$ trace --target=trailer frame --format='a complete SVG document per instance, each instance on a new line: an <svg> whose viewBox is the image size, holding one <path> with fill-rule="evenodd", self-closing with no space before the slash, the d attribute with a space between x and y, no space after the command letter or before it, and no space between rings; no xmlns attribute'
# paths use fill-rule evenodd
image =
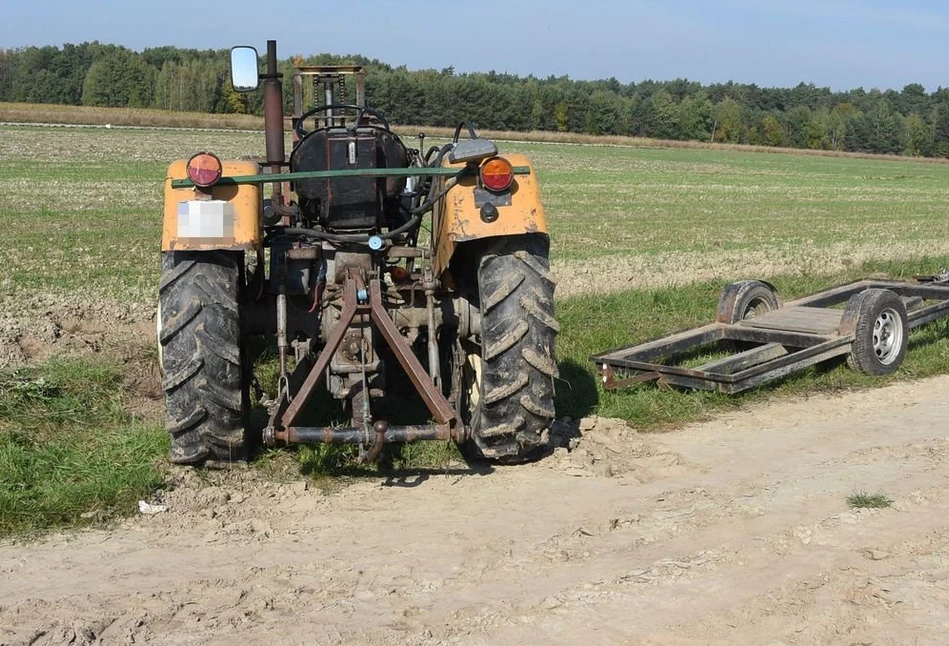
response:
<svg viewBox="0 0 949 646"><path fill-rule="evenodd" d="M717 322L657 337L638 344L613 349L592 357L604 388L610 390L652 381L658 385L715 391L734 394L786 376L822 362L850 354L855 335L844 320L844 308L834 307L846 303L854 296L868 289L890 290L901 298L906 307L906 322L909 330L949 315L949 276L917 276L914 282L890 280L864 279L826 289L788 302L774 310L734 323ZM675 363L690 355L696 355L704 348L721 351L727 345L742 346L725 356L696 367L685 367Z"/></svg>

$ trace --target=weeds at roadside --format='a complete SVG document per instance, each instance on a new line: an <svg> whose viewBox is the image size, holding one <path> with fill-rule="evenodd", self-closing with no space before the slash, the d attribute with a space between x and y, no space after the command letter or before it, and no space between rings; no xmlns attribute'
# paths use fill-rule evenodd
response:
<svg viewBox="0 0 949 646"><path fill-rule="evenodd" d="M849 496L846 500L849 507L855 509L878 509L887 508L891 506L894 501L882 493L870 494L866 492L855 492Z"/></svg>
<svg viewBox="0 0 949 646"><path fill-rule="evenodd" d="M159 465L167 450L166 437L157 424L140 421L124 412L121 373L111 365L76 359L58 359L40 366L0 375L0 536L27 533L57 527L79 526L103 521L114 516L133 512L137 502L162 485L163 471Z"/></svg>

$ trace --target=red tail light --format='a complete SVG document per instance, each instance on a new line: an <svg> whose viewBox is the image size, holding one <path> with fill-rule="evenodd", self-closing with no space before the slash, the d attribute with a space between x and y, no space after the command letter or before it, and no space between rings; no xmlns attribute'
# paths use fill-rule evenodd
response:
<svg viewBox="0 0 949 646"><path fill-rule="evenodd" d="M189 178L193 181L196 186L204 188L214 185L221 178L223 171L222 161L215 155L207 152L203 152L195 155L190 158L187 164L187 173Z"/></svg>
<svg viewBox="0 0 949 646"><path fill-rule="evenodd" d="M510 162L501 157L493 157L485 162L480 169L480 175L481 181L484 187L492 191L499 192L507 190L513 182L514 176L513 168Z"/></svg>

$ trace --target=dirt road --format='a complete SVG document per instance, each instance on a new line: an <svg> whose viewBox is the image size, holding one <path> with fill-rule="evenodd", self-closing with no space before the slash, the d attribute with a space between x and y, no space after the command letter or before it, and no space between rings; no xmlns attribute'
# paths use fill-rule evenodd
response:
<svg viewBox="0 0 949 646"><path fill-rule="evenodd" d="M588 419L580 423L580 437L535 465L471 472L456 464L447 473L420 473L399 481L364 480L330 495L300 483L279 485L263 481L254 469L208 476L181 470L177 487L158 501L168 506L167 512L137 518L111 530L55 535L36 543L0 545L0 644L944 644L949 633L949 376L834 397L784 401L662 435L640 435L614 420ZM887 510L848 510L845 499L857 490L886 493L895 503ZM567 424L557 429L565 435L577 435Z"/></svg>

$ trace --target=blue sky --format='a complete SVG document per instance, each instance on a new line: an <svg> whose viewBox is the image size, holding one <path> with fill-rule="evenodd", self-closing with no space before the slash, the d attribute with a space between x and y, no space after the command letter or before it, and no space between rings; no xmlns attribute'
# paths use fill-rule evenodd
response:
<svg viewBox="0 0 949 646"><path fill-rule="evenodd" d="M177 3L104 0L0 0L0 47L7 48L92 40L121 44L136 50L159 45L215 49L248 43L262 50L268 37L277 39L279 56L325 52L362 54L412 69L453 67L458 71L500 71L541 76L565 74L582 79L615 77L623 82L685 78L706 83L732 80L764 86L790 87L801 81L840 90L862 87L899 90L908 83L919 82L930 91L949 84L949 2L927 0L878 1L752 0L669 0L588 0L584 2L525 0L477 0L463 3L444 0L378 0L269 3L265 0L191 1Z"/></svg>

